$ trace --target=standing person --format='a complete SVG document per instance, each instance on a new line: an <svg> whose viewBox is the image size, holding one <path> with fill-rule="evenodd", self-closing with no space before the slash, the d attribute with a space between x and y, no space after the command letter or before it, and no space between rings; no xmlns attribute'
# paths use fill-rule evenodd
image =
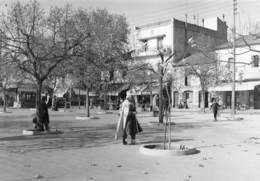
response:
<svg viewBox="0 0 260 181"><path fill-rule="evenodd" d="M136 115L136 110L132 96L128 95L126 99L123 102L121 107L119 119L117 124L117 128L115 138L117 139L121 137L122 137L123 144L126 145L127 143L126 139L129 134L131 137L131 144L135 144L135 142L136 134L142 131L142 129L140 125L137 120Z"/></svg>
<svg viewBox="0 0 260 181"><path fill-rule="evenodd" d="M217 99L213 99L213 104L212 102L211 108L213 112L215 122L216 120L217 122L217 115L219 107L220 107L216 100Z"/></svg>
<svg viewBox="0 0 260 181"><path fill-rule="evenodd" d="M40 107L42 115L41 114L43 121L44 130L49 131L49 120L48 107L46 103L46 97L42 97L41 103L41 107Z"/></svg>
<svg viewBox="0 0 260 181"><path fill-rule="evenodd" d="M158 116L159 112L159 106L158 108L159 103L159 99L158 95L155 95L153 98L153 107L152 105L153 112L153 116L155 116L153 117Z"/></svg>
<svg viewBox="0 0 260 181"><path fill-rule="evenodd" d="M126 142L127 135L130 135L131 137L131 144L135 144L136 142L135 143L136 134L142 132L142 129L136 117L136 107L135 102L133 98L134 97L129 96L128 99L129 103L130 102L128 115L127 117L126 124L123 137L124 142Z"/></svg>
<svg viewBox="0 0 260 181"><path fill-rule="evenodd" d="M145 111L145 99L146 98L142 97L142 111Z"/></svg>
<svg viewBox="0 0 260 181"><path fill-rule="evenodd" d="M52 101L52 110L54 111L58 111L58 105L56 96L54 94Z"/></svg>
<svg viewBox="0 0 260 181"><path fill-rule="evenodd" d="M128 100L129 99L125 99L122 103L120 108L119 115L119 119L117 125L116 133L115 135L115 139L119 139L122 138L123 144L126 145L127 143L125 139L123 137L126 123L127 117L129 111L130 103Z"/></svg>

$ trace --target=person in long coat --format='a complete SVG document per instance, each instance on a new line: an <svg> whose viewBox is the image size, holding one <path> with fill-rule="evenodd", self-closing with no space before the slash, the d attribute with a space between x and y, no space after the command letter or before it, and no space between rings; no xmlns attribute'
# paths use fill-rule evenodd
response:
<svg viewBox="0 0 260 181"><path fill-rule="evenodd" d="M43 122L44 130L49 131L49 118L48 107L46 103L46 99L44 96L41 101L41 108L40 106Z"/></svg>
<svg viewBox="0 0 260 181"><path fill-rule="evenodd" d="M122 138L123 144L125 145L127 144L126 140L128 135L132 136L131 137L131 144L135 144L135 140L136 134L142 131L142 129L140 125L137 120L136 115L136 109L133 100L131 96L127 96L127 98L123 102L120 110L120 114L119 119L117 124L117 128L115 138L117 139Z"/></svg>
<svg viewBox="0 0 260 181"><path fill-rule="evenodd" d="M220 107L220 106L215 98L214 100L213 98L213 104L212 102L211 108L213 112L215 122L216 120L217 122L217 118L218 110Z"/></svg>

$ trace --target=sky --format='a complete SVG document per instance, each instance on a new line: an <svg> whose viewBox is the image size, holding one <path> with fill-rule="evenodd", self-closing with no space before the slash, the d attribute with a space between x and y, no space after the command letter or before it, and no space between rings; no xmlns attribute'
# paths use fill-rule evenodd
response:
<svg viewBox="0 0 260 181"><path fill-rule="evenodd" d="M189 15L188 16L188 22L193 23L201 23L202 18L206 19L215 17L219 17L223 20L223 13L225 16L225 20L230 28L233 26L233 0L37 0L41 3L42 7L47 9L53 6L63 6L68 3L77 8L91 9L102 8L107 8L110 12L125 15L130 26L132 28L135 26L143 25L149 23L172 18L172 17L185 21L185 14ZM260 22L260 0L237 0L238 4L237 26L237 30L243 33L248 25L253 25L257 22ZM0 0L0 6L8 5L18 0ZM20 0L22 3L28 0Z"/></svg>

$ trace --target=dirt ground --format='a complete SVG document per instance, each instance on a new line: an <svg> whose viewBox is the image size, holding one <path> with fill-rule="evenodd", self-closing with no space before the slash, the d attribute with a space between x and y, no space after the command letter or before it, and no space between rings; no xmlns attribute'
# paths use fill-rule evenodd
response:
<svg viewBox="0 0 260 181"><path fill-rule="evenodd" d="M120 141L114 141L114 132L118 116L117 112L102 113L92 110L92 115L98 116L98 119L82 120L76 120L75 117L84 115L84 110L74 110L63 112L50 112L51 128L60 130L64 134L29 136L22 136L22 130L32 128L31 117L34 111L26 109L12 110L12 113L0 113L0 181L30 181L34 180L53 181L82 181L91 180L110 181L121 180L126 181L130 180L165 181L227 181L232 180L241 181L258 181L260 177L260 114L256 112L242 112L235 116L243 119L232 121L228 113L222 113L218 122L214 122L211 113L202 113L195 111L174 111L171 119L176 124L172 126L172 144L183 144L189 147L196 147L201 153L185 156L174 156L166 157L142 155L138 149L144 144L159 143L163 141L164 126L157 124L157 118L152 117L152 114L148 112L138 113L138 118L145 132L137 136L137 145L122 145Z"/></svg>

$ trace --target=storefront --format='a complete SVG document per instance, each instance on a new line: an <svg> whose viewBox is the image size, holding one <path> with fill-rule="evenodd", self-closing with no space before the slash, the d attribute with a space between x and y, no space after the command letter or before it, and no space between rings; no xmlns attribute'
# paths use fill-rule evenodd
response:
<svg viewBox="0 0 260 181"><path fill-rule="evenodd" d="M247 81L249 82L244 82L238 83L238 81L235 85L235 104L237 109L245 109L249 108L260 109L260 81ZM231 108L232 92L232 83L227 83L229 84L224 84L217 86L208 88L211 94L211 97L216 97L220 99L222 103L224 108Z"/></svg>

